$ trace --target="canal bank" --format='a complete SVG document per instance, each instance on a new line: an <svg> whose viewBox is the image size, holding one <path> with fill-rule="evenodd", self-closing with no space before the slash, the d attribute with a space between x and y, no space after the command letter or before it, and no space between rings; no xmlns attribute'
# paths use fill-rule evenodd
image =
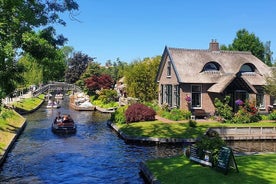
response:
<svg viewBox="0 0 276 184"><path fill-rule="evenodd" d="M177 144L181 143L179 144L187 143L185 144L193 143L197 140L196 139L190 138L173 138L167 137L167 138L149 137L135 136L131 136L126 134L117 127L115 123L112 123L111 121L107 121L109 122L107 123L110 127L116 131L119 136L127 142L131 142L148 143L162 144L164 143Z"/></svg>
<svg viewBox="0 0 276 184"><path fill-rule="evenodd" d="M275 130L275 126L271 127L214 127L207 129L207 131L211 129L219 133L222 138L227 141L232 141L234 140L239 142L242 141L247 141L251 140L258 141L262 141L269 140L274 141L276 134ZM128 135L122 131L112 122L108 122L108 125L117 132L118 135L127 142L148 143L154 143L158 144L165 143L192 143L196 141L196 139L185 139L163 138L144 137L136 136L132 136ZM162 175L160 176L167 175L163 173L164 170L157 168L153 170L148 166L147 161L143 161L139 163L139 167L141 174L144 178L147 183L157 183L155 184L163 183L163 180L159 181L156 176ZM260 155L262 158L263 154L262 151L258 152L259 151L254 151L249 153L245 151L243 154L239 154L239 156L246 156L246 157L254 155ZM274 149L264 151L268 154L272 154L271 153L275 155L276 152L274 143ZM174 168L175 166L168 165L165 161L164 165L164 169L171 167L172 170L178 170ZM186 167L186 164L189 170L191 164L188 162L181 167ZM209 171L218 177L222 173L216 173L213 171ZM266 160L261 158L259 159L263 162ZM234 174L237 179L240 176L236 176L236 172ZM181 161L176 164L181 164ZM245 162L245 167L248 167ZM177 162L173 162L174 165ZM204 167L203 170L207 170ZM259 180L263 180L262 178ZM263 164L265 163L260 163Z"/></svg>
<svg viewBox="0 0 276 184"><path fill-rule="evenodd" d="M14 116L19 117L17 118L10 118L13 119L19 119L15 122L8 122L7 127L4 129L0 130L1 139L0 139L2 144L4 144L4 146L1 151L0 154L0 168L3 164L8 154L12 148L14 144L25 128L27 123L25 118L22 115L24 114L31 113L35 111L40 108L43 103L44 103L44 99L41 99L41 101L38 105L34 106L31 110L27 110L15 108L14 110L10 109L10 111L13 111Z"/></svg>

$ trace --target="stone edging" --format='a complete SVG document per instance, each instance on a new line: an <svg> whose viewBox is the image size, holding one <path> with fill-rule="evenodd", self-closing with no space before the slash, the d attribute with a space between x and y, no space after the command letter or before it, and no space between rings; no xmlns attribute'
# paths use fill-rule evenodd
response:
<svg viewBox="0 0 276 184"><path fill-rule="evenodd" d="M35 111L40 108L45 101L45 99L43 99L39 105L33 109L29 111L24 110L20 110L19 108L19 110L15 109L15 111L21 115L23 115L34 112Z"/></svg>
<svg viewBox="0 0 276 184"><path fill-rule="evenodd" d="M153 184L161 184L160 181L158 181L150 171L146 165L145 162L140 162L139 167L139 168L141 171L147 182Z"/></svg>
<svg viewBox="0 0 276 184"><path fill-rule="evenodd" d="M6 147L4 151L4 154L2 155L0 155L0 167L2 166L5 161L6 158L8 154L12 148L17 139L21 134L25 128L27 123L26 124L26 119L25 119L21 126L17 131L16 129L16 132L11 139L9 144Z"/></svg>
<svg viewBox="0 0 276 184"><path fill-rule="evenodd" d="M119 129L115 124L110 121L109 120L107 124L117 132L119 136L125 140L125 141L140 142L145 142L162 143L193 143L197 140L196 139L190 138L186 139L178 138L164 138L146 137L136 137L127 135L121 131Z"/></svg>
<svg viewBox="0 0 276 184"><path fill-rule="evenodd" d="M17 139L21 134L25 128L27 123L26 124L26 119L25 119L21 126L21 127L18 128L18 130L16 130L16 132L11 139L9 143L6 147L4 151L4 154L2 155L0 155L0 167L2 166L5 161L6 158L8 154L12 148ZM15 110L14 111L20 115L21 115L34 112L35 111L40 108L42 104L43 104L45 100L41 100L43 101L35 108L30 111L25 111L22 113L21 111L21 113Z"/></svg>

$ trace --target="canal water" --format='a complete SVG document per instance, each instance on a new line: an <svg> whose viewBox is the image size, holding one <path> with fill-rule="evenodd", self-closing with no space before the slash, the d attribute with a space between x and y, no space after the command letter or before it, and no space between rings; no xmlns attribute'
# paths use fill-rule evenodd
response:
<svg viewBox="0 0 276 184"><path fill-rule="evenodd" d="M145 183L139 172L139 163L146 160L183 154L183 146L140 145L134 144L127 144L107 125L107 121L110 117L109 114L87 111L75 111L69 108L68 99L61 101L62 108L58 109L47 109L45 104L35 112L25 116L27 119L27 125L25 129L14 146L0 170L0 183L18 183L22 184L27 183L50 184L59 183L65 184L94 183L100 184L113 183L117 184L128 183L134 184L139 183ZM51 130L51 124L58 111L62 113L69 113L77 123L77 134L65 136L55 135Z"/></svg>

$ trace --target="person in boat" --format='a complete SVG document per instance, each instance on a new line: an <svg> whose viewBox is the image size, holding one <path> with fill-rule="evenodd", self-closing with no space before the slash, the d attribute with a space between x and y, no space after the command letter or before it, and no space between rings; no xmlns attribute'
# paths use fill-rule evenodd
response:
<svg viewBox="0 0 276 184"><path fill-rule="evenodd" d="M58 124L62 123L63 120L60 112L59 111L55 120L55 123Z"/></svg>

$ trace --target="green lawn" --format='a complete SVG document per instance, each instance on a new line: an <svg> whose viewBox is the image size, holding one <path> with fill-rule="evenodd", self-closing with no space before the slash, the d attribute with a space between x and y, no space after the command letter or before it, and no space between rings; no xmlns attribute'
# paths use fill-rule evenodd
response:
<svg viewBox="0 0 276 184"><path fill-rule="evenodd" d="M265 155L238 156L235 157L238 167L239 173L232 169L226 176L221 172L215 169L209 167L205 167L198 164L194 162L189 161L184 155L175 157L152 160L146 162L147 167L162 184L187 184L206 184L204 183L213 184L271 184L276 183L276 154L263 154Z"/></svg>
<svg viewBox="0 0 276 184"><path fill-rule="evenodd" d="M13 106L26 111L30 111L34 109L44 100L44 96L46 95L42 94L37 97L31 98L22 99L21 101L20 101L13 103Z"/></svg>
<svg viewBox="0 0 276 184"><path fill-rule="evenodd" d="M190 125L186 122L166 123L158 121L150 121L146 122L141 122L126 124L116 124L120 130L124 132L124 134L131 135L129 136L146 137L169 138L167 137L176 138L195 138L199 136L204 134L209 127L235 127L239 126L240 127L244 126L245 127L249 126L254 127L267 127L276 126L276 122L264 122L245 124L228 124L216 122L197 122L197 126L194 128L188 126Z"/></svg>
<svg viewBox="0 0 276 184"><path fill-rule="evenodd" d="M0 119L0 156L2 155L5 150L6 147L10 142L13 137L16 133L17 131L22 125L25 120L24 118L15 112L15 111L2 108L1 110Z"/></svg>
<svg viewBox="0 0 276 184"><path fill-rule="evenodd" d="M2 155L5 150L6 146L8 145L13 137L17 132L17 131L22 125L25 120L24 118L17 113L15 111L2 108L1 110L0 117L0 155ZM35 98L22 99L22 101L13 103L13 106L22 109L26 111L30 111L36 108L44 99L44 95L42 94Z"/></svg>

